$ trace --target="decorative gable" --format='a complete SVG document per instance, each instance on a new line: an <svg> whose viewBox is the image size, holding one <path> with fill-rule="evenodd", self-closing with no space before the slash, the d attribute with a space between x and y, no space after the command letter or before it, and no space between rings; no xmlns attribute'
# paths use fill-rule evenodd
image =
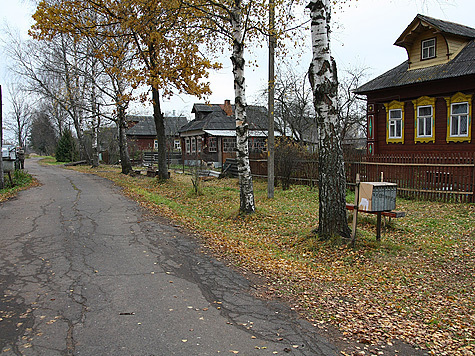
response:
<svg viewBox="0 0 475 356"><path fill-rule="evenodd" d="M408 55L408 69L413 70L447 63L456 57L460 52L475 36L475 30L469 27L445 21L435 19L421 15L417 15L416 17L396 41L395 45L405 48Z"/></svg>

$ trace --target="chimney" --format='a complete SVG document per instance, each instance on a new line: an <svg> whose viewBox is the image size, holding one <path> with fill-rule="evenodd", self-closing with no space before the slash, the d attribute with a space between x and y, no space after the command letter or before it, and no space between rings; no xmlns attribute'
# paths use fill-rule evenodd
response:
<svg viewBox="0 0 475 356"><path fill-rule="evenodd" d="M233 114L232 106L231 105L230 100L226 99L224 103L224 105L220 105L221 107L225 112L227 116L232 116Z"/></svg>

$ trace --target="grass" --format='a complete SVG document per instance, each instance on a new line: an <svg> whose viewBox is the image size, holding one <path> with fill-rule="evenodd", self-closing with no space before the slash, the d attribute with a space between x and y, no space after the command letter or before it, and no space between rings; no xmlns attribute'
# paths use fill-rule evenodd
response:
<svg viewBox="0 0 475 356"><path fill-rule="evenodd" d="M37 185L38 183L27 171L23 170L16 170L11 173L12 181L11 183L7 173L4 176L4 189L0 189L0 202L2 202L12 198L20 191L29 188L29 187Z"/></svg>
<svg viewBox="0 0 475 356"><path fill-rule="evenodd" d="M80 171L102 175L123 187L126 193L154 213L168 218L199 234L203 242L218 255L224 256L234 264L266 277L267 286L261 290L261 297L276 296L287 298L302 315L318 326L332 323L349 339L381 344L396 338L428 349L434 354L470 355L474 353L475 315L475 205L397 199L397 210L406 211L406 217L392 220L383 230L381 242L376 242L376 216L359 214L357 242L353 249L337 238L326 242L318 241L311 233L317 224L318 212L318 192L303 186L293 186L287 192L276 188L274 200L267 199L267 183L256 180L254 184L257 212L250 216L239 216L239 187L236 179L208 180L201 182L201 195L194 194L190 176L175 174L165 183L142 176L131 177L120 174L117 168L103 166L95 170L85 167L75 167ZM347 201L353 201L354 197L349 196Z"/></svg>

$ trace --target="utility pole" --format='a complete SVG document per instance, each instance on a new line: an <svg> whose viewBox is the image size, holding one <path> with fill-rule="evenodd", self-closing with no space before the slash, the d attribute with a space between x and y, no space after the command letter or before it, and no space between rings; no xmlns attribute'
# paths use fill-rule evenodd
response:
<svg viewBox="0 0 475 356"><path fill-rule="evenodd" d="M275 30L275 5L274 0L269 0L269 62L268 85L268 140L267 144L268 154L267 164L268 198L270 199L274 198L274 168L275 148L274 125L274 92L275 84L274 63L276 39Z"/></svg>
<svg viewBox="0 0 475 356"><path fill-rule="evenodd" d="M3 106L2 101L2 95L1 84L0 87L0 151L3 146L3 121L2 110ZM0 190L4 188L4 181L3 162L3 154L4 153L0 152Z"/></svg>

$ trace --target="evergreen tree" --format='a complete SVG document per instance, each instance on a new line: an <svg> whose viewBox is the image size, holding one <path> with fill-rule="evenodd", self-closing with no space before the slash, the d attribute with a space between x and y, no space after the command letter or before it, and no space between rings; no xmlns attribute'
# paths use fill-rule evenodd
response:
<svg viewBox="0 0 475 356"><path fill-rule="evenodd" d="M56 149L56 162L70 162L78 160L79 154L77 148L76 143L72 135L72 133L69 129L65 129L63 133L58 142Z"/></svg>

